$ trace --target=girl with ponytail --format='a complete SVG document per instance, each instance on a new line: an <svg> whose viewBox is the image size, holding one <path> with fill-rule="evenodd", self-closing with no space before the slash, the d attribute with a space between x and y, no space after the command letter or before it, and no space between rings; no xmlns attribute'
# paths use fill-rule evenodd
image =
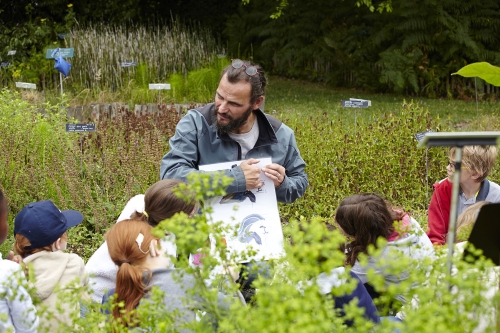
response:
<svg viewBox="0 0 500 333"><path fill-rule="evenodd" d="M183 182L178 180L166 179L155 183L143 194L137 195L130 199L124 208L117 220L117 224L121 221L129 219L134 219L146 222L153 227L163 220L170 218L178 212L183 212L187 214L192 214L196 211L197 205L193 196L190 196L191 200L186 201L178 197L174 194L174 189ZM90 276L89 281L89 285L92 291L92 300L97 303L101 303L104 293L115 287L115 280L118 269L117 264L112 261L108 249L107 242L104 242L88 261L86 265L86 269ZM176 256L175 236L172 234L167 234L165 240L160 241L163 249L167 255Z"/></svg>
<svg viewBox="0 0 500 333"><path fill-rule="evenodd" d="M148 299L151 288L157 287L164 292L164 303L168 313L175 313L175 327L183 332L182 323L188 323L195 320L195 310L205 310L201 308L202 301L193 297L192 293L186 292L195 288L195 279L190 275L185 273L174 276L175 269L169 268L169 260L159 244L159 239L151 234L152 227L143 221L135 220L126 220L116 224L106 233L105 238L108 245L109 253L112 260L118 267L116 278L116 288L109 291L103 298L103 303L107 303L110 296L115 295L114 304L116 304L112 311L114 319L129 327L139 325L133 311L144 299ZM224 298L221 294L221 299L224 304ZM123 307L117 305L121 303Z"/></svg>

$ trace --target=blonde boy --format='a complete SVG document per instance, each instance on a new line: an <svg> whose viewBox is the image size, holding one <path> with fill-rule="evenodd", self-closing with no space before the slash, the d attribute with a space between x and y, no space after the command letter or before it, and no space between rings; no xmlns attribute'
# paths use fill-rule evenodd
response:
<svg viewBox="0 0 500 333"><path fill-rule="evenodd" d="M477 146L464 146L463 151L460 181L460 186L457 211L457 216L461 214L464 209L479 201L488 201L494 203L500 202L500 185L486 179L492 169L498 154L496 146ZM455 146L449 151L449 161L446 168L448 177L433 185L435 190L432 196L428 212L428 235L432 243L441 245L445 244L449 226L450 208L451 204L452 180L455 169Z"/></svg>

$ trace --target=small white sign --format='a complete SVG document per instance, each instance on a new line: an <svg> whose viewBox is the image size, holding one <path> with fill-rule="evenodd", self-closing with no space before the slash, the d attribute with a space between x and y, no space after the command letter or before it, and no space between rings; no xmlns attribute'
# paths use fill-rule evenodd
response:
<svg viewBox="0 0 500 333"><path fill-rule="evenodd" d="M6 55L15 55L16 54L16 50L12 50L7 52L9 53Z"/></svg>
<svg viewBox="0 0 500 333"><path fill-rule="evenodd" d="M36 84L21 82L16 82L16 87L19 88L32 89L36 89Z"/></svg>
<svg viewBox="0 0 500 333"><path fill-rule="evenodd" d="M353 98L348 99L351 101L358 102L368 102L368 106L371 106L371 100L368 100Z"/></svg>
<svg viewBox="0 0 500 333"><path fill-rule="evenodd" d="M170 90L170 84L149 84L149 89L152 90Z"/></svg>

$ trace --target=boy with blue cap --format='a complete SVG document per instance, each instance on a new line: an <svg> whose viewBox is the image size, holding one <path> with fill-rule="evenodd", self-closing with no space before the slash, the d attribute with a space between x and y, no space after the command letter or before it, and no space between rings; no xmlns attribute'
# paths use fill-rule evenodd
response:
<svg viewBox="0 0 500 333"><path fill-rule="evenodd" d="M82 213L72 210L60 211L51 200L30 203L24 207L15 218L14 225L15 244L14 249L23 259L24 263L32 266L34 272L36 293L42 301L40 306L47 307L47 311L40 312L40 325L50 331L57 331L61 322L71 326L71 313L79 310L78 297L73 304L59 304L58 293L66 291L68 285L73 285L75 281L83 286L87 284L88 280L83 260L76 254L63 252L67 245L67 237L66 230L81 223L83 219ZM58 310L58 304L64 311Z"/></svg>

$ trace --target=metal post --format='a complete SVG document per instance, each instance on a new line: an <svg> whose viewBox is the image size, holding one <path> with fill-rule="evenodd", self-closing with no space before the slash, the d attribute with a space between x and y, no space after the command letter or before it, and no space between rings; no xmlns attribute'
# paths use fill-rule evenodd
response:
<svg viewBox="0 0 500 333"><path fill-rule="evenodd" d="M61 95L63 95L63 88L62 77L62 73L60 73L60 81Z"/></svg>
<svg viewBox="0 0 500 333"><path fill-rule="evenodd" d="M478 112L478 97L477 82L477 77L475 77L475 86L476 102L476 112L477 118L479 117Z"/></svg>
<svg viewBox="0 0 500 333"><path fill-rule="evenodd" d="M356 136L357 120L357 108L354 108L355 112L355 125L354 136Z"/></svg>
<svg viewBox="0 0 500 333"><path fill-rule="evenodd" d="M83 163L83 143L82 136L84 135L80 135L81 155L82 153L80 160L81 168L81 172L82 178L84 174Z"/></svg>
<svg viewBox="0 0 500 333"><path fill-rule="evenodd" d="M455 153L455 171L453 175L453 182L451 198L451 205L447 238L448 251L447 264L448 273L449 273L451 277L452 266L452 262L454 246L456 235L456 225L458 202L458 196L460 184L460 180L462 157L462 152L463 146L456 146Z"/></svg>
<svg viewBox="0 0 500 333"><path fill-rule="evenodd" d="M428 183L428 166L429 168L428 161L428 152L429 148L427 146L425 154L426 166L426 202L429 202L428 195L429 190Z"/></svg>

